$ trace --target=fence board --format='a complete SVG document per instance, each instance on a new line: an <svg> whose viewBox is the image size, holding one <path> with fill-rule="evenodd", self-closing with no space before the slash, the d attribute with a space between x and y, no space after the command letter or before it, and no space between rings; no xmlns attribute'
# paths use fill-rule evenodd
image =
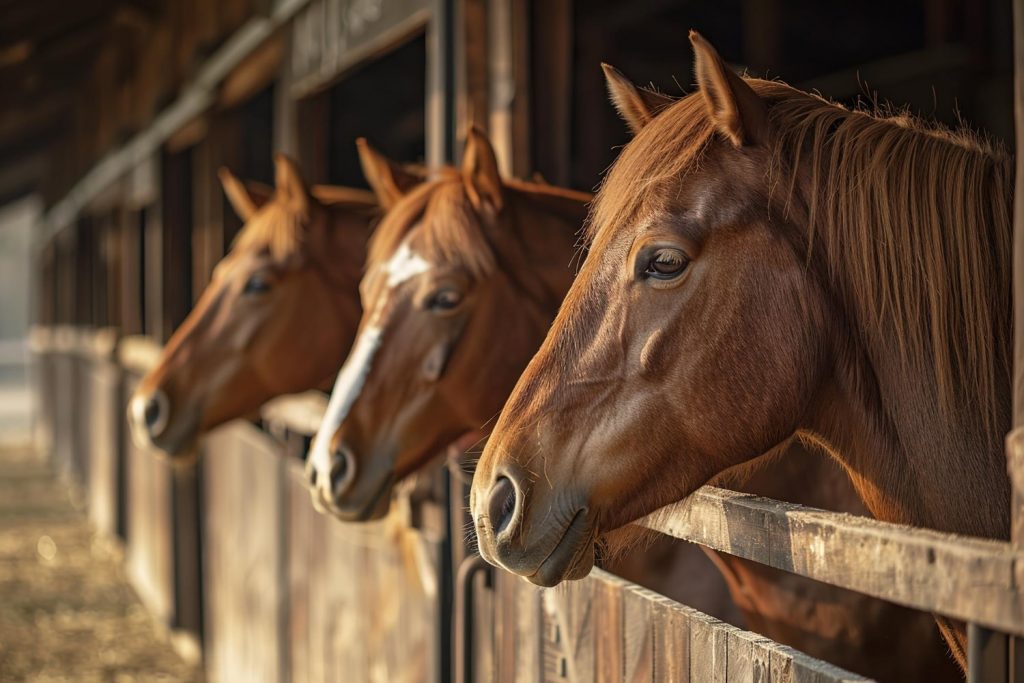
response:
<svg viewBox="0 0 1024 683"><path fill-rule="evenodd" d="M728 657L726 625L710 617L695 614L690 616L690 647L691 651L690 668L690 676L692 680L710 683L726 683Z"/></svg>
<svg viewBox="0 0 1024 683"><path fill-rule="evenodd" d="M183 653L192 656L197 645L200 627L201 598L199 557L198 482L195 465L183 466L178 470L157 452L137 446L128 433L127 421L123 419L121 441L124 445L125 489L125 535L127 574L146 607L159 619L176 631ZM138 372L126 371L123 375L123 390L125 397L130 395L140 379Z"/></svg>
<svg viewBox="0 0 1024 683"><path fill-rule="evenodd" d="M596 586L593 598L594 642L595 676L593 680L610 683L616 683L623 678L623 592L616 586L605 584Z"/></svg>
<svg viewBox="0 0 1024 683"><path fill-rule="evenodd" d="M205 440L203 458L205 629L207 671L218 681L242 680L271 681L282 680L285 676L287 648L282 636L288 598L286 579L282 574L280 561L283 551L279 526L285 522L279 485L282 466L279 447L247 423L236 423L216 431Z"/></svg>
<svg viewBox="0 0 1024 683"><path fill-rule="evenodd" d="M495 580L497 669L493 681L532 680L583 682L595 681L626 681L644 683L709 683L809 681L835 683L868 680L747 631L742 630L601 570L595 570L585 580L569 582L554 589L540 589L506 572L498 572ZM529 614L538 597L543 601L544 628L530 621ZM543 663L543 675L538 675L537 664Z"/></svg>
<svg viewBox="0 0 1024 683"><path fill-rule="evenodd" d="M666 507L640 522L652 529L757 562L911 607L977 623L1016 634L1024 634L1024 601L1018 588L1018 571L1024 571L1024 555L1001 541L963 537L820 510L711 487L703 487L683 502Z"/></svg>
<svg viewBox="0 0 1024 683"><path fill-rule="evenodd" d="M293 657L305 656L307 662L292 662L292 672L301 670L304 681L428 682L439 680L438 637L439 616L438 594L439 544L406 527L400 518L365 524L346 524L311 511L309 496L301 482L301 469L295 466L291 473L288 536L296 538L289 546L290 586L299 590L303 603L291 618L291 633L296 640Z"/></svg>
<svg viewBox="0 0 1024 683"><path fill-rule="evenodd" d="M630 591L643 599L649 599L652 605L651 615L652 623L658 625L654 630L654 680L672 683L688 683L690 679L690 623L684 611L676 609L676 604L666 598L659 596L652 598L635 591Z"/></svg>
<svg viewBox="0 0 1024 683"><path fill-rule="evenodd" d="M92 423L87 446L89 450L89 517L94 526L108 536L116 536L123 530L122 513L122 503L123 489L121 451L118 442L121 422L125 419L122 404L120 370L107 353L95 357L87 368L88 388L88 399L85 405L89 406Z"/></svg>
<svg viewBox="0 0 1024 683"><path fill-rule="evenodd" d="M129 578L150 612L166 624L172 624L174 619L174 596L172 516L172 492L171 475L167 464L158 460L155 453L139 447L127 433L125 437L126 477L126 558ZM126 374L124 394L130 396L139 379L136 375Z"/></svg>
<svg viewBox="0 0 1024 683"><path fill-rule="evenodd" d="M654 632L659 626L655 625L652 613L655 607L653 601L635 593L626 591L623 595L623 624L622 628L623 666L623 680L629 683L646 683L654 680Z"/></svg>

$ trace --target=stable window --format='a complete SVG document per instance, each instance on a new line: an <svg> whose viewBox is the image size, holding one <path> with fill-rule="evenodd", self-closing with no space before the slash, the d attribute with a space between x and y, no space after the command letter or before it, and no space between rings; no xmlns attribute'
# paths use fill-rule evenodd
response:
<svg viewBox="0 0 1024 683"><path fill-rule="evenodd" d="M423 162L426 146L426 68L427 48L425 35L420 33L401 45L350 70L335 84L300 102L300 152L303 170L309 181L364 188L368 186L363 176L355 143L356 138L365 137L374 147L398 162Z"/></svg>
<svg viewBox="0 0 1024 683"><path fill-rule="evenodd" d="M728 63L759 77L780 77L793 85L848 103L886 101L954 125L959 117L1010 142L1013 133L1011 89L997 86L1012 77L1010 5L993 2L895 3L877 0L846 6L800 0L798 7L776 2L742 2L734 0L667 3L656 0L578 2L557 0L530 4L531 153L535 169L552 182L592 191L630 136L609 102L600 63L613 64L640 86L650 84L674 97L693 91L692 56L687 36L691 27L703 32Z"/></svg>

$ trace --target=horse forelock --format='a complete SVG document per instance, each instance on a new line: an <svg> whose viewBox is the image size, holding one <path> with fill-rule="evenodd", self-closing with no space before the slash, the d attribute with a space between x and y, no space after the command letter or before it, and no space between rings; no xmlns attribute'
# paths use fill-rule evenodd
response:
<svg viewBox="0 0 1024 683"><path fill-rule="evenodd" d="M258 252L266 250L275 262L283 262L300 252L304 243L305 232L303 226L307 218L290 209L279 202L272 200L258 210L243 227L235 239L231 249L236 252Z"/></svg>
<svg viewBox="0 0 1024 683"><path fill-rule="evenodd" d="M440 179L425 183L415 189L391 209L376 229L370 243L366 269L371 270L388 262L409 238L415 238L415 252L421 258L433 264L464 268L472 277L479 279L487 276L495 268L495 256L479 216L473 206L460 175L453 172L443 174Z"/></svg>
<svg viewBox="0 0 1024 683"><path fill-rule="evenodd" d="M984 427L993 434L1010 362L1010 279L1012 160L1000 147L966 128L955 130L924 122L904 111L850 109L776 81L746 80L768 104L773 133L769 143L770 167L765 169L769 202L786 207L772 218L789 219L788 209L800 203L806 208L805 229L808 252L820 253L828 267L829 287L840 287L859 315L857 322L869 334L886 334L900 341L898 352L909 367L931 368L943 409L951 416L959 405L983 412ZM586 235L598 252L625 228L640 225L645 213L664 207L687 176L697 170L716 136L703 99L697 94L683 98L655 117L620 154L599 191Z"/></svg>

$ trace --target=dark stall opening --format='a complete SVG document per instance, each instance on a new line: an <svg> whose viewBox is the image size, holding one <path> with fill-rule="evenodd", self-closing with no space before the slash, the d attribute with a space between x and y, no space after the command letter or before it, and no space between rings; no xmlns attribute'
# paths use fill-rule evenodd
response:
<svg viewBox="0 0 1024 683"><path fill-rule="evenodd" d="M364 137L375 147L393 159L403 162L423 162L426 146L426 71L427 47L425 34L419 33L401 45L353 69L334 85L302 102L300 116L303 123L301 135L303 169L310 181L364 188L368 187L362 172L355 143L357 137ZM327 139L326 146L313 141Z"/></svg>
<svg viewBox="0 0 1024 683"><path fill-rule="evenodd" d="M273 84L231 111L227 116L222 128L233 127L231 142L236 143L228 158L230 168L238 177L272 186L274 181L273 146L274 106L275 95ZM228 248L243 225L226 198L221 192L223 201L224 231L224 245Z"/></svg>
<svg viewBox="0 0 1024 683"><path fill-rule="evenodd" d="M165 273L171 280L165 290L163 329L167 338L184 320L191 308L193 300L193 255L192 232L194 220L193 179L194 147L188 147L182 150L164 153L161 176L164 235L163 253Z"/></svg>
<svg viewBox="0 0 1024 683"><path fill-rule="evenodd" d="M611 63L639 85L652 84L664 93L677 97L692 90L692 53L687 36L692 27L712 42L729 64L760 77L776 78L847 104L885 102L955 126L961 121L1012 142L1012 41L1009 5L992 0L980 2L896 3L877 0L842 7L803 0L791 3L730 0L669 3L659 0L574 2L533 2L530 10L533 154L536 170L553 182L591 191L630 136L608 100L600 62Z"/></svg>

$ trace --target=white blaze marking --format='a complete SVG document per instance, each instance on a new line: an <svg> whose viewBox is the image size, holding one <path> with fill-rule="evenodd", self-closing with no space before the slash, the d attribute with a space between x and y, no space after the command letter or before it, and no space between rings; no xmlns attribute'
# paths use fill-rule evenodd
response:
<svg viewBox="0 0 1024 683"><path fill-rule="evenodd" d="M404 282L431 269L431 264L410 248L407 240L403 241L392 257L381 266L386 277L386 290L373 308L368 325L359 335L337 378L325 413L311 447L310 459L317 474L317 485L331 490L329 478L331 459L329 448L332 437L341 425L362 390L371 367L374 356L380 345L383 332L381 321L384 304L391 291Z"/></svg>
<svg viewBox="0 0 1024 683"><path fill-rule="evenodd" d="M389 290L394 288L409 279L426 272L432 268L431 264L410 248L406 239L399 247L390 260L382 265L387 276L387 286Z"/></svg>
<svg viewBox="0 0 1024 683"><path fill-rule="evenodd" d="M321 423L311 447L312 464L317 472L318 485L325 486L330 490L329 475L331 463L329 448L331 439L344 420L359 394L369 372L373 357L380 344L382 331L380 327L372 326L363 330L360 334L337 378Z"/></svg>

